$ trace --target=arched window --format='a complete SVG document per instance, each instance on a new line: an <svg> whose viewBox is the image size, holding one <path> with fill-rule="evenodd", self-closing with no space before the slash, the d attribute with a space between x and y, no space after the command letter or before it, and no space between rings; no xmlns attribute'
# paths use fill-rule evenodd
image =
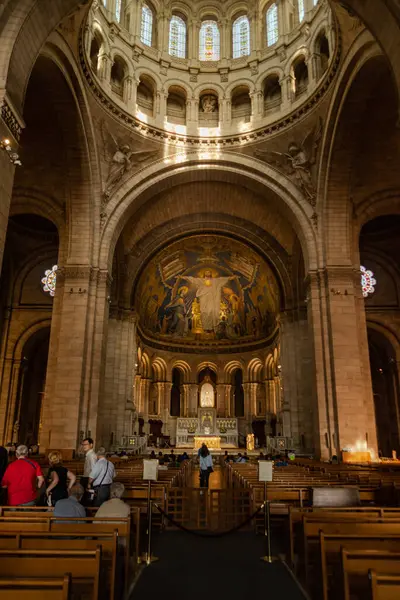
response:
<svg viewBox="0 0 400 600"><path fill-rule="evenodd" d="M171 56L175 56L179 58L186 58L186 24L184 20L180 17L176 15L173 15L170 21L169 36L169 53Z"/></svg>
<svg viewBox="0 0 400 600"><path fill-rule="evenodd" d="M279 33L278 28L278 8L276 2L269 7L266 13L266 32L267 46L271 46L275 44L278 40Z"/></svg>
<svg viewBox="0 0 400 600"><path fill-rule="evenodd" d="M305 11L304 0L298 0L299 21L300 22L302 22L305 16Z"/></svg>
<svg viewBox="0 0 400 600"><path fill-rule="evenodd" d="M202 23L200 31L200 38L199 57L201 61L218 61L220 58L220 34L217 21L207 20Z"/></svg>
<svg viewBox="0 0 400 600"><path fill-rule="evenodd" d="M313 0L313 5L316 6L318 2L318 0Z"/></svg>
<svg viewBox="0 0 400 600"><path fill-rule="evenodd" d="M121 21L121 8L122 0L115 0L115 16L118 23Z"/></svg>
<svg viewBox="0 0 400 600"><path fill-rule="evenodd" d="M238 58L242 56L246 56L250 54L250 30L249 21L247 16L241 16L235 20L233 24L232 36L233 38L233 58Z"/></svg>
<svg viewBox="0 0 400 600"><path fill-rule="evenodd" d="M151 9L145 4L144 4L142 8L141 21L141 42L146 45L151 46L152 44L153 22L153 13Z"/></svg>

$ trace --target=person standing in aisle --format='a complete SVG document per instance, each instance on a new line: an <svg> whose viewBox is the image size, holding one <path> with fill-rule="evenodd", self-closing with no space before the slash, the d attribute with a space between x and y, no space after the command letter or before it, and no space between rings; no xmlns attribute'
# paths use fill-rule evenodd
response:
<svg viewBox="0 0 400 600"><path fill-rule="evenodd" d="M208 488L209 484L209 479L210 475L213 471L213 461L207 446L203 443L200 449L199 455L200 465L200 487Z"/></svg>

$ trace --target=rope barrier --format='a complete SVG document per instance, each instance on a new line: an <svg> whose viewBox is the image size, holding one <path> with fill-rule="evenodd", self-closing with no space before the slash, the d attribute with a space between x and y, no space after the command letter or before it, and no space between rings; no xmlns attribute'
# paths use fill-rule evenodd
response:
<svg viewBox="0 0 400 600"><path fill-rule="evenodd" d="M153 502L158 511L171 523L183 531L187 533L201 537L209 538L218 537L222 537L233 533L239 530L246 525L257 516L257 515L264 507L264 503L250 516L244 521L240 524L225 532L205 533L200 531L194 530L189 529L176 521L169 515L155 502Z"/></svg>

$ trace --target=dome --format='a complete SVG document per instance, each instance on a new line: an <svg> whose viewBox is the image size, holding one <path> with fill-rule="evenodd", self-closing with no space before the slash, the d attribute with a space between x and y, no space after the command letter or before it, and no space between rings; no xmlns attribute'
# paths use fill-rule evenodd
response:
<svg viewBox="0 0 400 600"><path fill-rule="evenodd" d="M315 106L327 88L337 67L339 50L335 22L327 2L323 0L295 0L240 2L235 0L203 2L164 0L137 3L132 0L95 0L89 13L81 59L86 76L102 103L126 124L143 134L162 135L163 141L175 143L205 139L222 138L232 144L254 141L258 135L277 132Z"/></svg>

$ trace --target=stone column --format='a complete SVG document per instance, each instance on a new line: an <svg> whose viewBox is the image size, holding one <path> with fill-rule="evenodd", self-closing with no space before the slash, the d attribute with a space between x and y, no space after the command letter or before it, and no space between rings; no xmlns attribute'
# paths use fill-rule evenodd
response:
<svg viewBox="0 0 400 600"><path fill-rule="evenodd" d="M110 281L109 275L86 265L69 265L58 270L57 281L57 292L54 299L52 317L48 365L44 398L42 440L43 448L76 449L79 443L78 431L83 431L85 435L96 437L100 383L104 364L103 343L106 319L108 315L108 289Z"/></svg>
<svg viewBox="0 0 400 600"><path fill-rule="evenodd" d="M364 302L362 296L359 271L350 267L331 267L321 272L309 274L308 312L312 329L315 355L317 400L314 415L316 419L315 428L321 454L324 458L340 452L344 447L352 447L358 442L364 443L368 439L368 446L377 454L376 424L368 355L368 345Z"/></svg>
<svg viewBox="0 0 400 600"><path fill-rule="evenodd" d="M224 389L225 387L225 415L226 417L230 417L234 416L234 410L232 406L233 401L232 396L232 387L234 387L230 384L225 384Z"/></svg>
<svg viewBox="0 0 400 600"><path fill-rule="evenodd" d="M160 415L162 415L163 405L164 405L165 391L165 382L158 382L156 383L157 389L157 404L155 414Z"/></svg>
<svg viewBox="0 0 400 600"><path fill-rule="evenodd" d="M180 411L180 416L184 417L188 417L189 415L190 392L190 384L183 384L182 388L183 388L182 398L182 403Z"/></svg>
<svg viewBox="0 0 400 600"><path fill-rule="evenodd" d="M172 382L165 382L164 393L164 400L163 407L161 413L161 417L163 422L162 429L162 433L165 435L169 435L169 428L170 406L171 392L172 386Z"/></svg>
<svg viewBox="0 0 400 600"><path fill-rule="evenodd" d="M192 417L196 417L198 413L198 385L196 384L190 384L189 405L189 412L188 416Z"/></svg>
<svg viewBox="0 0 400 600"><path fill-rule="evenodd" d="M230 47L230 37L228 27L228 21L226 18L222 18L218 24L220 31L220 61L224 57L232 57L232 52Z"/></svg>
<svg viewBox="0 0 400 600"><path fill-rule="evenodd" d="M252 431L252 426L252 384L248 382L243 383L244 396L244 429L240 429L241 433L246 434Z"/></svg>

